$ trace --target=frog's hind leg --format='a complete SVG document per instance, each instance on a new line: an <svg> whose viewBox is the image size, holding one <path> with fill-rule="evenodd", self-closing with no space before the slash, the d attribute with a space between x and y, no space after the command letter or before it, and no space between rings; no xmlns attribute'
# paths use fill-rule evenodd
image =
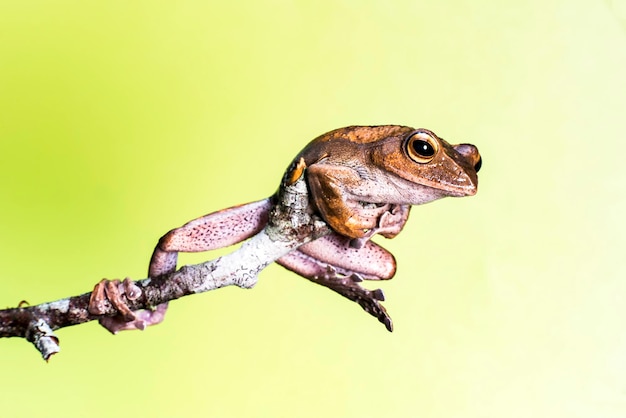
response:
<svg viewBox="0 0 626 418"><path fill-rule="evenodd" d="M190 221L181 227L171 230L160 239L152 255L149 268L149 277L158 277L174 271L176 267L178 252L201 252L226 247L240 242L260 232L267 224L272 204L271 199L270 198L221 210Z"/></svg>
<svg viewBox="0 0 626 418"><path fill-rule="evenodd" d="M332 234L302 246L277 260L279 264L307 279L324 286L357 303L367 312L377 318L389 331L393 330L392 320L380 302L384 301L384 295L381 289L371 290L361 287L360 282L364 280L384 280L392 278L395 273L395 261L392 254L369 240L359 249L351 248L349 244L350 239L337 234Z"/></svg>
<svg viewBox="0 0 626 418"><path fill-rule="evenodd" d="M153 253L149 267L149 277L156 278L175 271L179 252L201 252L226 247L242 241L260 232L268 222L270 210L272 205L271 198L233 207L209 214L191 221L179 228L171 230L160 239ZM126 297L137 297L136 292L141 290L127 279L123 282L104 280L97 284L90 301L90 312L97 315L104 299L108 300L121 312L117 316L100 318L100 324L113 333L123 330L142 329L148 326L158 324L163 320L167 307L167 303L159 305L152 310L144 310L131 313L119 295L126 293Z"/></svg>

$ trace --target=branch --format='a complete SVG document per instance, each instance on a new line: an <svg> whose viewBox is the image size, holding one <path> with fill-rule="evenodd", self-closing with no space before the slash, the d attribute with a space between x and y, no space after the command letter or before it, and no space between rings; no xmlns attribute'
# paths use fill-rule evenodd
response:
<svg viewBox="0 0 626 418"><path fill-rule="evenodd" d="M268 225L261 232L242 244L240 248L225 256L199 264L184 266L172 273L156 279L146 278L135 283L142 291L140 296L133 300L124 299L131 310L151 309L160 304L192 294L200 293L232 285L244 288L251 288L257 283L258 273L277 259L304 244L331 232L327 224L313 214L303 173L304 167L299 165L291 171L292 178L284 181L279 191L277 202L272 210ZM33 343L46 361L60 350L58 338L53 334L54 330L95 320L103 315L90 315L88 308L91 292L84 294L34 306L0 310L0 337L22 337ZM119 313L109 304L103 316L113 316Z"/></svg>

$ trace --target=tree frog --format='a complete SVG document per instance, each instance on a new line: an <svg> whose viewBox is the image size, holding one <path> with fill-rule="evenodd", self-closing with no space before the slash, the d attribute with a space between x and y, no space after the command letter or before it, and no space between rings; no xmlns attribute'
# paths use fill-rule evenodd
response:
<svg viewBox="0 0 626 418"><path fill-rule="evenodd" d="M448 196L473 196L477 191L477 175L482 163L478 149L472 144L451 145L430 130L394 125L377 126L351 126L334 130L314 139L295 158L293 162L304 161L306 168L304 173L313 207L334 232L302 246L278 259L277 263L303 277L327 287L356 302L392 331L392 321L379 301L385 300L382 291L363 289L359 283L364 280L385 280L394 277L396 265L393 255L369 239L378 233L386 238L393 238L402 230L408 218L411 205L419 205ZM275 196L205 215L167 233L158 242L149 265L149 277L157 277L176 270L178 252L200 252L225 247L245 240L261 231L267 224ZM141 329L160 322L168 305L162 305L153 310L131 312L121 299L121 293L132 299L140 290L128 279L123 282L104 280L97 284L91 298L90 311L97 315L103 300L107 299L121 312L117 317L101 317L100 323L113 333L126 329Z"/></svg>

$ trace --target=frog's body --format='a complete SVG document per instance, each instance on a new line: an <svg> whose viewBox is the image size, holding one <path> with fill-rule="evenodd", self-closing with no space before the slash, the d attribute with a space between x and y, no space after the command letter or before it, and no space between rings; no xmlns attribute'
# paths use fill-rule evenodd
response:
<svg viewBox="0 0 626 418"><path fill-rule="evenodd" d="M305 174L312 204L335 233L304 245L277 260L278 263L308 279L328 287L359 304L392 330L391 321L379 301L383 300L382 292L363 289L357 283L364 279L371 280L390 279L395 273L395 260L389 252L369 240L375 233L391 239L401 231L408 218L410 207L448 196L473 196L477 189L477 173L481 164L481 158L476 147L468 144L451 145L427 130L394 125L379 126L354 126L334 130L313 140L296 157L294 162L303 161L306 167ZM274 198L267 199L227 209L201 217L167 233L156 247L150 263L149 277L157 277L176 270L177 253L204 251L224 247L244 240L260 232L267 225ZM102 318L101 323L113 332L123 329L140 329L161 321L166 306L136 314L122 308L123 318ZM128 292L137 291L128 280L123 283L103 281L97 285L92 297L94 308L107 295L114 303L120 290Z"/></svg>
<svg viewBox="0 0 626 418"><path fill-rule="evenodd" d="M419 130L403 126L387 125L375 127L349 127L332 131L312 141L296 158L303 158L308 168L307 179L314 204L334 230L345 236L359 238L366 236L369 230L375 229L378 218L392 205L408 206L426 203L442 197L472 195L476 193L477 177L474 167L481 158L473 145L471 151L464 155L429 131L423 129ZM433 156L420 157L411 146L416 141L425 146L432 147ZM464 151L469 145L462 145Z"/></svg>

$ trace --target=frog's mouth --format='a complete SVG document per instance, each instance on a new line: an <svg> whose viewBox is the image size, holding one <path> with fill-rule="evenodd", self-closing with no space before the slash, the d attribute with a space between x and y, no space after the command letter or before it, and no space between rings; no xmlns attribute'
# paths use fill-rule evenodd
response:
<svg viewBox="0 0 626 418"><path fill-rule="evenodd" d="M478 179L477 174L482 166L482 158L476 146L469 144L458 144L452 146L452 149L447 149L446 153L457 162L463 168L451 177L455 181L441 182L446 184L450 187L452 192L459 190L458 196L471 196L477 193ZM451 152L457 155L449 155Z"/></svg>

